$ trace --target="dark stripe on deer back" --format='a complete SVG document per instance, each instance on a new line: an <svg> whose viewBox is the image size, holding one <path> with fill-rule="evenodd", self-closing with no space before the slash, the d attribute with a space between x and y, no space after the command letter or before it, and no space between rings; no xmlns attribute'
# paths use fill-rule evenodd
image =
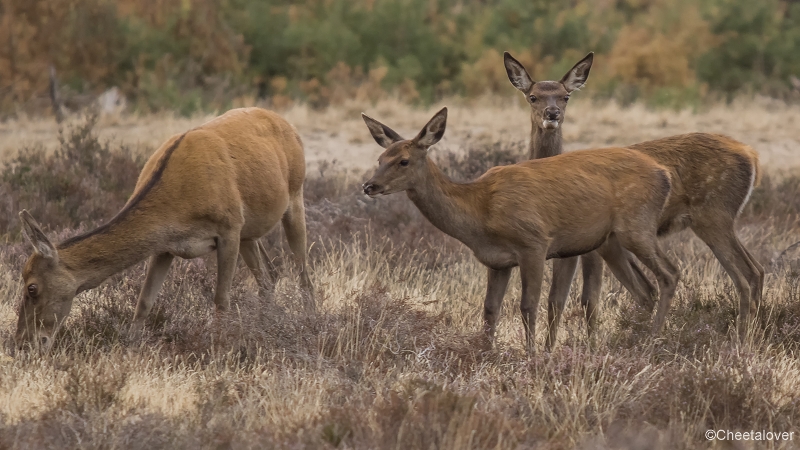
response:
<svg viewBox="0 0 800 450"><path fill-rule="evenodd" d="M105 233L115 225L124 220L139 204L144 198L155 186L160 180L171 156L178 147L187 133L184 133L167 149L158 166L151 176L146 185L143 186L127 204L124 208L107 223L86 233L68 239L58 245L58 249L64 249L93 236Z"/></svg>

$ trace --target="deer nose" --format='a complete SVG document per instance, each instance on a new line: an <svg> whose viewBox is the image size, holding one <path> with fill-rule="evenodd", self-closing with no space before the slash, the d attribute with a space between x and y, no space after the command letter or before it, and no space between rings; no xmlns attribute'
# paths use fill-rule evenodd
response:
<svg viewBox="0 0 800 450"><path fill-rule="evenodd" d="M554 106L550 106L545 109L545 118L548 120L558 120L561 114L561 112L559 108Z"/></svg>
<svg viewBox="0 0 800 450"><path fill-rule="evenodd" d="M365 194L370 195L373 191L375 188L375 186L373 184L369 183L364 183L362 187Z"/></svg>

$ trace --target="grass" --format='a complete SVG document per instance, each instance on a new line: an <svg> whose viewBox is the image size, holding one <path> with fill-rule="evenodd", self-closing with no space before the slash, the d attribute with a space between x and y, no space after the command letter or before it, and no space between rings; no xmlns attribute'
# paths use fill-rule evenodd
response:
<svg viewBox="0 0 800 450"><path fill-rule="evenodd" d="M517 303L520 293L518 274L512 278L495 350L487 351L479 345L485 270L463 246L429 225L403 194L370 200L356 194L365 174L326 163L308 175L306 194L311 263L318 299L317 311L306 311L280 230L264 238L282 276L273 300L262 299L243 264L235 276L230 314L215 316L211 305L216 271L214 257L175 261L139 342L126 334L145 271L142 263L77 297L73 311L50 354L16 353L13 358L0 354L0 448L588 448L727 448L704 439L706 429L795 431L794 440L786 442L741 442L741 448L796 448L800 439L800 361L800 269L796 253L783 251L799 240L796 177L772 173L755 192L739 223L739 236L767 270L762 313L744 345L733 344L738 299L732 284L705 245L688 232L663 240L664 249L680 264L682 278L665 330L658 339L648 337L649 321L615 279L606 276L598 337L590 347L578 298L579 283L573 288L555 351L543 353L545 301L540 304L536 354L525 354ZM513 162L526 154L524 141L485 138L460 151L439 149L436 156L451 176L467 180L492 165ZM19 273L30 250L11 233L0 249L0 339L9 355L20 290ZM49 216L50 237L58 241L78 232L69 217L60 213ZM119 161L135 163L135 157L107 144ZM88 203L86 215L100 214L107 204ZM23 198L31 187L7 186L10 193ZM54 178L71 165L54 163ZM68 143L81 128L63 131ZM127 189L122 183L108 192Z"/></svg>

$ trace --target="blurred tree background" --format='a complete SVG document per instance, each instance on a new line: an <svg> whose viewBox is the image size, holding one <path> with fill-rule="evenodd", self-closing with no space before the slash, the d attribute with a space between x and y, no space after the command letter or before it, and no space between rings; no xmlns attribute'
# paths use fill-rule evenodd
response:
<svg viewBox="0 0 800 450"><path fill-rule="evenodd" d="M626 102L641 100L657 106L691 106L712 98L728 98L741 93L758 93L785 98L792 93L791 75L800 75L800 2L793 0L511 0L313 0L302 2L279 0L0 0L0 113L5 115L47 104L49 66L54 66L67 93L94 95L116 85L136 110L144 112L172 109L188 115L199 108L222 108L264 97L276 108L301 99L319 108L351 98L375 100L386 95L396 95L408 101L426 103L451 95L474 97L488 93L513 94L502 65L502 51L509 50L528 67L535 79L557 79L590 50L597 53L590 80L593 94Z"/></svg>

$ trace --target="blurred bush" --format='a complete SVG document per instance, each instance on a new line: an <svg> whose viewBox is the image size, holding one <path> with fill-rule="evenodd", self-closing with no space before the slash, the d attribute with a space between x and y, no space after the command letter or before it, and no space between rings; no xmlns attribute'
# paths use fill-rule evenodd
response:
<svg viewBox="0 0 800 450"><path fill-rule="evenodd" d="M447 95L477 96L489 92L513 95L502 66L502 50L512 51L538 79L557 79L590 50L598 54L590 82L594 94L629 101L641 98L660 106L698 105L710 95L728 97L744 90L783 98L791 92L789 77L800 73L800 4L789 0L764 0L755 3L744 0L635 0L554 2L545 0L311 0L302 3L285 0L9 0L0 5L0 111L8 115L33 104L45 109L49 65L55 65L67 90L98 93L112 86L119 86L139 111L171 109L187 114L201 108L225 108L243 98L263 97L282 108L299 98L320 107L352 98L373 99L392 93L410 101L429 102Z"/></svg>

